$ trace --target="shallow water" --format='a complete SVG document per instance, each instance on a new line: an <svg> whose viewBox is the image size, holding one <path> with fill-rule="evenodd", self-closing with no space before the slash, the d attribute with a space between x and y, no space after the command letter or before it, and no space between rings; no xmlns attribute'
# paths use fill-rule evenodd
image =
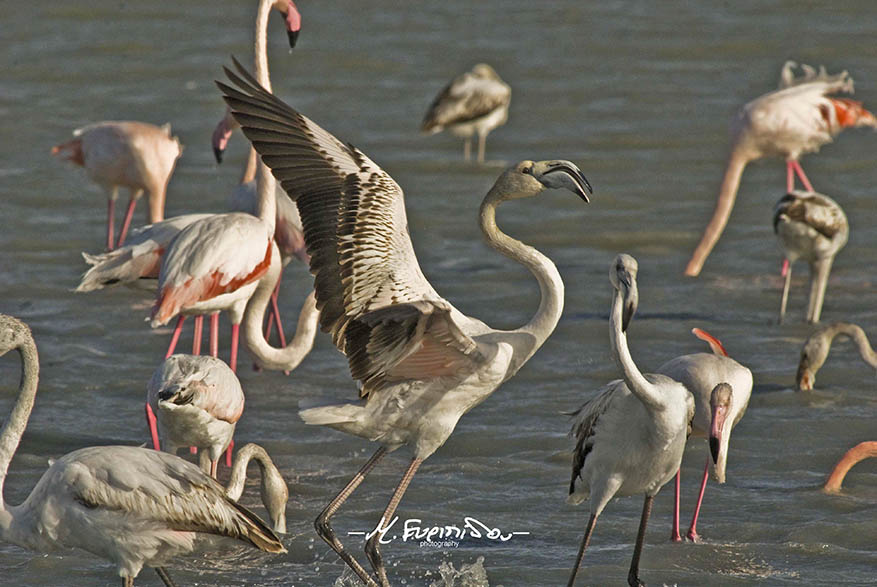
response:
<svg viewBox="0 0 877 587"><path fill-rule="evenodd" d="M639 259L640 312L630 331L633 357L647 371L680 354L705 350L688 332L694 325L707 329L755 373L755 395L732 440L726 485L708 487L699 528L704 544L669 544L670 487L656 498L640 573L652 585L871 585L877 572L877 467L872 461L853 468L841 496L825 496L818 489L831 466L852 444L875 439L875 374L855 356L849 343L838 343L811 394L791 391L798 353L805 336L806 268L797 265L787 325L774 324L780 296L779 253L771 227L771 211L784 186L784 166L773 160L747 168L733 219L699 279L682 279L682 269L711 211L726 157L728 119L742 103L774 87L787 58L852 72L860 99L877 108L877 20L868 1L803 6L792 1L738 2L719 7L680 2L652 5L620 2L441 2L416 7L377 0L355 10L349 2L300 2L304 26L297 49L289 53L277 16L271 23L272 79L276 93L336 135L362 148L406 189L410 228L421 266L438 291L462 310L500 328L525 323L538 304L538 287L526 271L486 248L475 222L479 200L505 165L521 159L567 158L578 163L597 190L589 206L562 192L504 206L498 220L505 231L539 248L555 261L566 283L565 313L554 335L521 372L464 419L445 446L421 468L399 510L401 520L420 518L424 526L461 525L467 515L506 532L530 532L503 542L469 538L448 549L397 540L383 549L394 584L429 585L467 564L470 579L483 569L490 585L557 585L566 581L588 512L564 503L569 474L568 412L617 374L608 352L609 262L621 250ZM150 331L144 322L151 301L140 293L121 289L80 296L71 293L84 267L79 251L99 251L104 240L104 197L81 171L51 159L48 149L83 124L107 118L170 122L186 147L169 188L167 215L223 209L245 159L246 144L236 135L223 166L214 165L208 139L224 108L213 84L232 53L247 63L255 1L176 2L94 0L87 3L6 3L0 47L0 187L0 311L21 317L33 327L42 359L41 393L4 490L8 503L20 503L52 458L85 445L146 442L141 405L149 376L162 358L169 330ZM342 576L343 566L311 529L314 517L376 447L330 430L306 428L296 416L298 401L355 397L345 361L323 335L312 354L291 376L240 370L248 402L236 439L265 444L290 484L288 555L268 556L227 543L175 563L170 572L181 585L330 585ZM872 190L876 135L850 130L804 164L814 184L843 205L851 222L850 242L835 261L822 320L847 320L877 333L877 295L868 269L877 259ZM490 62L514 90L509 123L488 138L488 165L463 164L460 141L449 135L421 137L416 130L427 105L449 78L479 61ZM94 585L117 580L110 564L80 552L48 557L0 544L0 583L8 585ZM598 524L579 583L620 584L626 576L642 500L632 496L611 502ZM404 449L386 459L335 517L338 533L364 561L352 531L372 529L409 457ZM683 466L683 516L689 516L707 447L692 439ZM281 304L291 317L311 285L301 266L287 270ZM0 360L0 413L7 417L19 376L16 356ZM242 501L262 512L253 483ZM159 584L146 570L137 584Z"/></svg>

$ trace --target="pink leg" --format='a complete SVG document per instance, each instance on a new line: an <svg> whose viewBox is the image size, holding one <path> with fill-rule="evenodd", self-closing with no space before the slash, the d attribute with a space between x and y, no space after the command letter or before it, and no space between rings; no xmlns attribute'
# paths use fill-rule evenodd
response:
<svg viewBox="0 0 877 587"><path fill-rule="evenodd" d="M671 541L676 542L681 542L682 539L679 530L679 516L680 490L681 466L675 478L675 495L673 519L673 526L671 532Z"/></svg>
<svg viewBox="0 0 877 587"><path fill-rule="evenodd" d="M215 358L218 357L218 340L219 318L219 313L210 314L210 355Z"/></svg>
<svg viewBox="0 0 877 587"><path fill-rule="evenodd" d="M232 332L231 349L230 360L229 364L232 371L236 373L236 367L238 350L239 330L239 324L232 324Z"/></svg>
<svg viewBox="0 0 877 587"><path fill-rule="evenodd" d="M181 314L178 319L168 350L165 356L165 359L169 358L173 353L174 351L181 333L182 326L185 319L185 316Z"/></svg>
<svg viewBox="0 0 877 587"><path fill-rule="evenodd" d="M193 340L192 355L200 355L202 338L203 330L203 315L199 315L194 318L194 327Z"/></svg>
<svg viewBox="0 0 877 587"><path fill-rule="evenodd" d="M108 199L107 216L107 250L109 251L113 250L114 238L113 239L114 231L114 214L115 200L111 198Z"/></svg>
<svg viewBox="0 0 877 587"><path fill-rule="evenodd" d="M792 160L787 160L787 193L792 192L795 188L794 170L794 166Z"/></svg>
<svg viewBox="0 0 877 587"><path fill-rule="evenodd" d="M785 277L788 271L789 267L790 264L788 259L784 258L781 269L781 277Z"/></svg>
<svg viewBox="0 0 877 587"><path fill-rule="evenodd" d="M218 462L217 460L213 460L211 461L210 470L210 476L216 479L217 477Z"/></svg>
<svg viewBox="0 0 877 587"><path fill-rule="evenodd" d="M117 248L122 246L128 231L133 215L137 200L132 197L129 201L117 244Z"/></svg>
<svg viewBox="0 0 877 587"><path fill-rule="evenodd" d="M157 420L151 407L147 402L145 405L146 419L152 440L154 450L160 450L160 444L157 429Z"/></svg>
<svg viewBox="0 0 877 587"><path fill-rule="evenodd" d="M276 320L277 330L281 347L286 347L286 341L280 314L278 302L279 288L279 281L271 297L272 313Z"/></svg>
<svg viewBox="0 0 877 587"><path fill-rule="evenodd" d="M232 468L232 455L234 446L234 442L232 438L226 452L226 463L227 467Z"/></svg>
<svg viewBox="0 0 877 587"><path fill-rule="evenodd" d="M198 448L194 446L190 446L189 448L190 454L197 454L198 450Z"/></svg>
<svg viewBox="0 0 877 587"><path fill-rule="evenodd" d="M806 190L811 192L814 191L812 185L807 177L804 172L800 164L796 159L792 163L797 174Z"/></svg>
<svg viewBox="0 0 877 587"><path fill-rule="evenodd" d="M698 499L691 524L687 534L688 539L694 542L699 542L700 538L696 530L696 526L703 497L708 479L710 461L708 456L705 466Z"/></svg>

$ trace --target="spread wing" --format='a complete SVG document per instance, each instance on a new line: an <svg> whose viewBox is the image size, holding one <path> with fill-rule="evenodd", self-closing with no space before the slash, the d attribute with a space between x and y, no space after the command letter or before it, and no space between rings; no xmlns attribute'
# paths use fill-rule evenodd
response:
<svg viewBox="0 0 877 587"><path fill-rule="evenodd" d="M240 77L226 69L227 76L239 89L217 82L235 118L282 186L296 202L301 215L316 291L322 329L330 333L341 352L347 351L346 331L350 322L373 310L394 304L424 301L442 301L421 272L409 237L402 190L391 177L359 150L339 140L265 90L235 61Z"/></svg>
<svg viewBox="0 0 877 587"><path fill-rule="evenodd" d="M340 141L265 90L235 61L240 77L226 69L227 76L239 89L218 83L235 118L280 183L298 205L313 274L322 330L330 332L337 347L348 355L352 376L362 382L363 397L387 384L406 379L426 379L462 373L483 359L474 341L451 320L451 306L436 293L421 272L409 236L402 190L393 179L359 150Z"/></svg>
<svg viewBox="0 0 877 587"><path fill-rule="evenodd" d="M422 128L424 132L438 131L450 124L463 123L485 116L497 108L509 104L511 92L507 85L498 80L482 78L468 72L453 79L433 101L423 119Z"/></svg>

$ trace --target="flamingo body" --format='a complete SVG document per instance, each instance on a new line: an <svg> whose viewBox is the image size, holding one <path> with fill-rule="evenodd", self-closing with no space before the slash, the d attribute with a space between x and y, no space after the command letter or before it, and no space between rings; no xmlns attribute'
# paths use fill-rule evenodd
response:
<svg viewBox="0 0 877 587"><path fill-rule="evenodd" d="M544 299L532 321L512 332L492 329L477 319L465 316L437 294L421 272L409 237L402 190L394 180L359 150L345 144L269 93L236 62L237 74L225 71L238 89L219 83L233 114L286 191L295 199L303 222L322 327L348 359L351 375L361 383L360 403L305 409L299 413L306 423L326 425L380 442L382 446L314 522L319 533L368 586L377 583L338 541L328 521L385 453L407 443L412 445L414 456L382 517L390 520L420 464L446 441L461 416L484 399L511 376L532 356L556 326L562 309L563 284L555 266L545 256L500 232L495 223L495 208L506 200L535 196L550 187L564 187L586 200L591 187L575 165L567 161L523 161L502 173L481 206L481 226L490 245L523 264L535 275ZM376 538L369 539L365 551L381 585L389 584Z"/></svg>
<svg viewBox="0 0 877 587"><path fill-rule="evenodd" d="M699 274L706 259L719 239L730 216L745 167L751 161L767 157L781 157L787 161L787 192L794 190L794 173L798 175L807 191L814 191L798 162L800 155L817 151L845 128L856 127L877 127L877 118L858 102L844 98L836 98L834 94L853 91L853 80L846 71L830 76L823 67L818 71L804 64L804 75L796 78L792 69L797 65L789 60L782 69L779 89L759 97L745 105L732 122L732 146L714 213L685 270L685 275L694 276Z"/></svg>
<svg viewBox="0 0 877 587"><path fill-rule="evenodd" d="M225 489L193 465L173 455L137 447L119 446L88 447L63 455L51 465L21 505L7 507L2 498L2 488L11 460L25 430L37 391L39 364L36 345L28 327L15 318L0 315L0 355L17 348L22 360L22 376L18 398L0 433L0 540L42 552L51 552L60 548L80 548L108 560L115 565L126 586L130 586L144 565L159 567L174 556L193 551L196 533L208 533L235 538L268 552L285 552L285 548L274 533L256 516L227 497ZM159 568L159 575L167 575Z"/></svg>
<svg viewBox="0 0 877 587"><path fill-rule="evenodd" d="M507 122L511 93L511 89L499 76L491 66L481 63L474 66L472 70L454 78L433 101L424 117L421 127L422 132L433 134L448 128L454 135L465 139L464 156L467 161L470 157L470 141L472 136L477 134L479 141L478 161L483 163L486 137L491 131Z"/></svg>
<svg viewBox="0 0 877 587"><path fill-rule="evenodd" d="M787 263L780 315L780 321L784 316L788 296L792 265L800 258L809 262L811 286L807 315L808 322L814 323L819 321L830 270L835 256L847 243L849 235L849 225L843 209L832 199L827 196L813 192L793 191L782 197L775 206L773 221L774 230L784 250Z"/></svg>
<svg viewBox="0 0 877 587"><path fill-rule="evenodd" d="M167 185L177 160L183 151L177 138L170 135L170 125L160 127L146 123L130 121L107 121L93 124L74 130L74 140L53 147L52 153L65 158L85 168L88 177L106 190L111 205L108 220L108 248L121 245L124 241L134 207L144 191L148 194L148 222L153 223L163 219ZM113 232L112 204L117 198L118 187L127 187L131 192L129 207L117 244L112 242Z"/></svg>
<svg viewBox="0 0 877 587"><path fill-rule="evenodd" d="M169 357L154 372L147 386L147 402L157 416L158 431L164 450L174 454L179 447L192 446L207 450L211 463L211 473L215 476L216 464L222 453L231 442L236 424L242 414L244 406L244 395L238 378L224 362L213 357L178 354Z"/></svg>

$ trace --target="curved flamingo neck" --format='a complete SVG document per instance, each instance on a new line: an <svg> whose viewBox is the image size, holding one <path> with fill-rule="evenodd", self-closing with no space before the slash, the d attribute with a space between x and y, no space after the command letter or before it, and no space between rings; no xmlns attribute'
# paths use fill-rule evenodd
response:
<svg viewBox="0 0 877 587"><path fill-rule="evenodd" d="M877 368L877 353L873 350L866 334L862 328L855 324L847 323L836 323L826 330L829 347L836 336L841 335L849 336L855 343L863 360L872 367Z"/></svg>
<svg viewBox="0 0 877 587"><path fill-rule="evenodd" d="M849 450L836 465L823 487L823 491L835 493L840 491L845 477L849 470L857 463L867 458L877 457L877 441L867 441L859 444Z"/></svg>
<svg viewBox="0 0 877 587"><path fill-rule="evenodd" d="M614 360L622 372L623 378L628 387L640 400L646 407L653 411L662 409L664 405L659 390L645 378L634 362L630 354L625 332L622 331L622 314L624 302L622 292L617 288L612 304L610 318L610 342Z"/></svg>
<svg viewBox="0 0 877 587"><path fill-rule="evenodd" d="M257 166L259 161L257 152L252 146L249 151L247 162L240 180L241 185L253 181L256 177Z"/></svg>
<svg viewBox="0 0 877 587"><path fill-rule="evenodd" d="M247 445L238 452L232 470L226 490L228 497L236 501L240 499L247 477L247 468L251 460L255 458L260 467L260 475L265 476L265 459L269 457L262 447L252 443Z"/></svg>
<svg viewBox="0 0 877 587"><path fill-rule="evenodd" d="M742 148L738 147L733 149L729 156L714 212L685 270L685 275L692 276L698 276L703 265L713 248L718 241L727 223L734 205L743 172L747 164L754 157Z"/></svg>
<svg viewBox="0 0 877 587"><path fill-rule="evenodd" d="M305 301L300 312L295 333L291 341L283 348L272 347L266 340L261 330L266 309L281 270L277 266L263 278L247 305L243 322L245 343L260 365L264 368L276 370L292 370L296 368L312 348L318 328L319 312L316 307L315 292L311 292ZM279 254L275 248L272 252L279 266Z"/></svg>
<svg viewBox="0 0 877 587"><path fill-rule="evenodd" d="M0 432L0 512L5 511L5 503L3 497L3 489L9 466L21 439L28 422L34 403L38 385L39 362L36 344L30 339L20 345L17 349L21 357L22 373L18 398L7 421ZM4 521L0 520L0 531L9 526Z"/></svg>
<svg viewBox="0 0 877 587"><path fill-rule="evenodd" d="M511 374L515 372L538 350L555 328L562 314L564 297L564 284L553 262L537 250L507 235L498 229L495 216L497 205L509 197L493 187L482 202L480 210L480 225L488 244L499 253L525 266L535 277L539 285L541 297L539 307L529 322L511 332L531 335L523 342L518 338L513 339L514 356Z"/></svg>

